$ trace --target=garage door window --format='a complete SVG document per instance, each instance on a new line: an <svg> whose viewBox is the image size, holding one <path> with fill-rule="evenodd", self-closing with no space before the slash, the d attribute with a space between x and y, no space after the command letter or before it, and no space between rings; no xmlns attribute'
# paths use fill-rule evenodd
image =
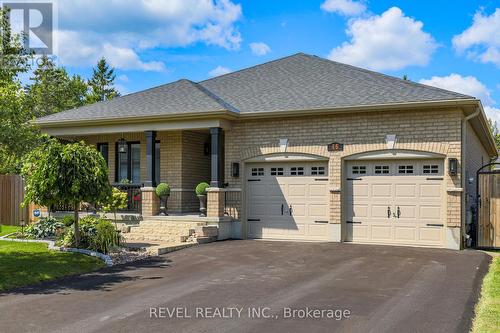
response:
<svg viewBox="0 0 500 333"><path fill-rule="evenodd" d="M399 165L398 168L398 173L401 174L412 174L414 173L413 166L411 165Z"/></svg>
<svg viewBox="0 0 500 333"><path fill-rule="evenodd" d="M352 166L352 174L366 174L366 166Z"/></svg>
<svg viewBox="0 0 500 333"><path fill-rule="evenodd" d="M274 176L279 175L279 176L284 175L284 173L283 168L279 167L277 168L271 168L271 170L270 174Z"/></svg>
<svg viewBox="0 0 500 333"><path fill-rule="evenodd" d="M325 167L311 167L311 175L325 175Z"/></svg>
<svg viewBox="0 0 500 333"><path fill-rule="evenodd" d="M290 171L290 174L293 176L304 175L304 167L292 167Z"/></svg>
<svg viewBox="0 0 500 333"><path fill-rule="evenodd" d="M264 168L252 168L252 176L263 176L264 174Z"/></svg>
<svg viewBox="0 0 500 333"><path fill-rule="evenodd" d="M437 165L423 165L423 173L426 174L438 174L439 172L439 166Z"/></svg>
<svg viewBox="0 0 500 333"><path fill-rule="evenodd" d="M387 165L376 165L374 170L375 172L375 174L389 174L389 166Z"/></svg>

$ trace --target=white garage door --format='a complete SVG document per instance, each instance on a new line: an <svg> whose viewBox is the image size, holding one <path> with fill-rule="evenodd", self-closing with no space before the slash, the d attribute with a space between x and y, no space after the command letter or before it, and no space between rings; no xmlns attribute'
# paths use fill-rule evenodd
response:
<svg viewBox="0 0 500 333"><path fill-rule="evenodd" d="M312 240L327 240L329 208L328 210L328 168L326 162L304 162L302 163L255 163L246 165L247 195L247 204L248 238Z"/></svg>
<svg viewBox="0 0 500 333"><path fill-rule="evenodd" d="M356 242L439 247L444 246L444 228L443 221L444 217L443 176L443 160L400 160L398 161L353 161L347 163L347 177L346 181L347 189L346 240Z"/></svg>

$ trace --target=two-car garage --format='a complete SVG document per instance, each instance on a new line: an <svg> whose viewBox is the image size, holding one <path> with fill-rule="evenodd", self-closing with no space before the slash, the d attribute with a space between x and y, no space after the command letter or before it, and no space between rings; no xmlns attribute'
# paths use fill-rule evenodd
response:
<svg viewBox="0 0 500 333"><path fill-rule="evenodd" d="M343 203L342 240L349 242L419 246L443 247L445 235L444 215L445 211L444 182L444 159L369 159L347 160L344 164L342 199ZM328 161L306 161L302 162L273 162L247 163L246 170L247 233L249 238L324 241L331 240L330 215L330 186L328 170Z"/></svg>

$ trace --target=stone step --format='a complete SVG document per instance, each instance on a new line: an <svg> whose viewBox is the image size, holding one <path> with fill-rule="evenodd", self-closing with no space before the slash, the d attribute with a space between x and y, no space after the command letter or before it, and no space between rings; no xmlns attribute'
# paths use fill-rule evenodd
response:
<svg viewBox="0 0 500 333"><path fill-rule="evenodd" d="M195 233L197 237L217 237L218 235L218 227L216 226L197 226L195 229Z"/></svg>
<svg viewBox="0 0 500 333"><path fill-rule="evenodd" d="M213 236L215 237L197 237L196 240L198 244L202 244L209 243L217 241L217 236Z"/></svg>
<svg viewBox="0 0 500 333"><path fill-rule="evenodd" d="M172 236L160 236L156 235L138 234L127 234L124 238L125 242L147 241L158 242L182 242L181 236L176 235Z"/></svg>

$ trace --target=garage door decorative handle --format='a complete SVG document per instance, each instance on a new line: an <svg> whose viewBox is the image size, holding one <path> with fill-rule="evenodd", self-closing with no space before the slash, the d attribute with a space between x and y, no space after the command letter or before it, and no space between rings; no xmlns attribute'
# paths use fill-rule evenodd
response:
<svg viewBox="0 0 500 333"><path fill-rule="evenodd" d="M283 215L284 211L284 204L282 204L281 207L281 215Z"/></svg>
<svg viewBox="0 0 500 333"><path fill-rule="evenodd" d="M391 210L389 205L387 208L387 214L388 216L386 217L390 218L391 216Z"/></svg>
<svg viewBox="0 0 500 333"><path fill-rule="evenodd" d="M400 218L401 213L400 208L398 205L397 210L397 218Z"/></svg>
<svg viewBox="0 0 500 333"><path fill-rule="evenodd" d="M289 213L291 217L292 215L293 209L291 204L289 207Z"/></svg>

